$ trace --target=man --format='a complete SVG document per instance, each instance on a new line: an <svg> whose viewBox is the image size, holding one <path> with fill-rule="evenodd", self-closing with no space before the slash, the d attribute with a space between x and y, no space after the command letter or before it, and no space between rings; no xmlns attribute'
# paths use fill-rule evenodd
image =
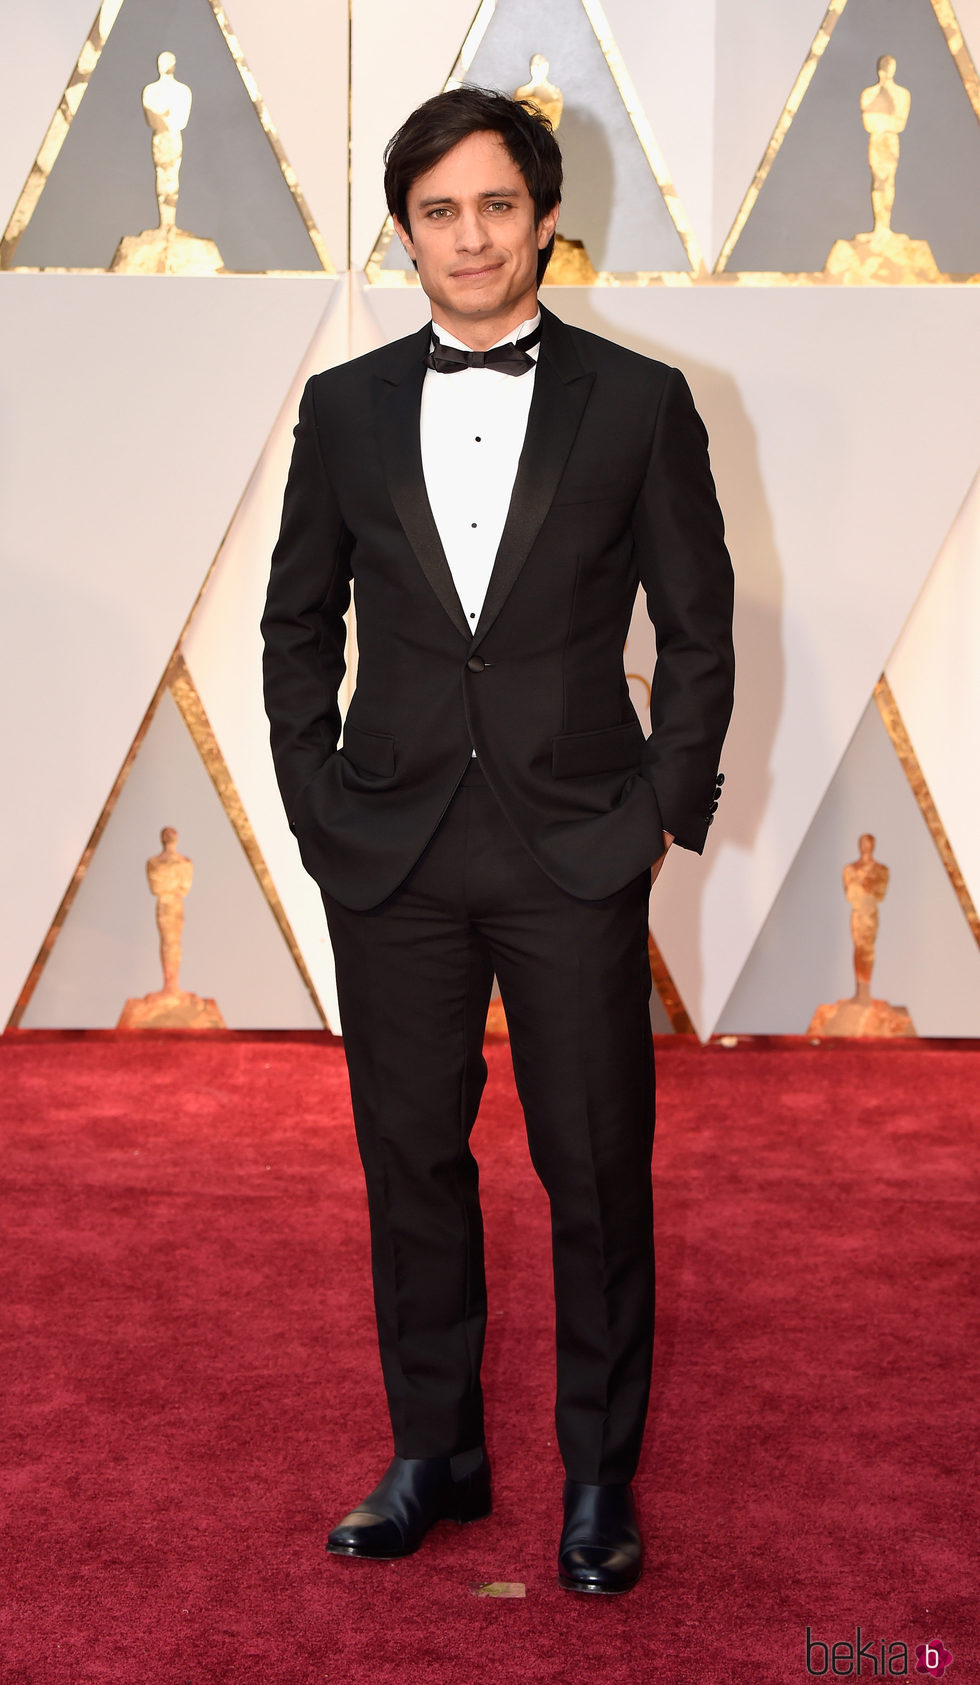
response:
<svg viewBox="0 0 980 1685"><path fill-rule="evenodd" d="M672 841L701 851L717 800L716 767L732 704L731 573L700 420L678 372L562 323L536 301L558 219L562 161L549 124L530 105L465 87L430 99L407 120L386 151L387 201L433 311L424 330L310 380L303 395L264 621L266 694L278 783L305 864L321 886L334 955L355 1123L368 1192L377 1329L396 1454L377 1488L329 1534L335 1554L390 1558L413 1551L436 1519L476 1520L491 1510L479 1374L487 1312L477 1167L468 1144L487 1073L481 1045L493 976L499 981L533 1162L551 1198L556 1302L557 1437L566 1472L558 1579L568 1590L625 1592L639 1576L641 1550L632 1491L649 1392L653 1323L651 1160L654 1100L647 928L649 888ZM629 701L622 651L639 581L659 636L648 740ZM353 579L359 646L357 685L338 747L347 608Z"/></svg>

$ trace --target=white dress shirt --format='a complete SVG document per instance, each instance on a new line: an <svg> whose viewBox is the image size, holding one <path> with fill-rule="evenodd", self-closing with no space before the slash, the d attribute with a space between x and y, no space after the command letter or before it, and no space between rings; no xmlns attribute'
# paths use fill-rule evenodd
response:
<svg viewBox="0 0 980 1685"><path fill-rule="evenodd" d="M471 630L476 628L509 508L520 455L523 447L536 370L532 369L519 376L488 368L467 368L448 374L427 370L423 384L420 425L422 465L428 499L458 595ZM501 345L531 333L541 320L539 313L496 342ZM432 329L442 343L467 348L439 326ZM536 363L538 346L527 353Z"/></svg>

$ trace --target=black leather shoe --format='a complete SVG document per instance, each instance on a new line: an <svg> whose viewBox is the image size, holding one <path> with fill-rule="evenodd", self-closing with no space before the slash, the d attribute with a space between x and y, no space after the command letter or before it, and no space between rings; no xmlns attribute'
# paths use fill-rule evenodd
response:
<svg viewBox="0 0 980 1685"><path fill-rule="evenodd" d="M642 1546L630 1484L591 1485L566 1479L563 1490L564 1524L559 1548L558 1581L562 1588L580 1592L614 1594L627 1591L637 1582L641 1568Z"/></svg>
<svg viewBox="0 0 980 1685"><path fill-rule="evenodd" d="M326 1549L333 1554L381 1559L401 1558L417 1550L429 1528L439 1519L453 1519L461 1524L488 1516L491 1511L490 1475L486 1452L482 1447L450 1457L409 1459L395 1456L378 1486L329 1533Z"/></svg>

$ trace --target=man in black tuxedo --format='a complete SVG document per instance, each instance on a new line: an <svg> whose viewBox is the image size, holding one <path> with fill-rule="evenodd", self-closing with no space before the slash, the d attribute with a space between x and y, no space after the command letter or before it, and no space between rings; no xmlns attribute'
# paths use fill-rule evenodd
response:
<svg viewBox="0 0 980 1685"><path fill-rule="evenodd" d="M476 1520L491 1509L480 1378L486 1307L478 1169L468 1143L487 1073L481 1046L494 973L498 977L532 1158L551 1201L556 1302L557 1434L566 1474L558 1580L573 1591L624 1592L639 1576L641 1548L632 1493L649 1392L653 1328L652 1152L654 1099L647 927L649 889L672 842L701 852L721 788L717 764L733 701L732 579L701 421L678 371L563 323L536 301L559 214L562 161L549 124L530 105L466 87L434 97L407 120L386 151L386 193L395 224L432 306L423 330L308 381L302 400L263 625L266 697L277 778L304 863L321 887L333 947L356 1130L368 1191L376 1313L395 1455L378 1487L329 1534L332 1553L387 1558L412 1552L437 1519ZM658 634L648 738L630 702L622 654L638 584ZM338 703L352 581L359 643L357 683L342 730Z"/></svg>

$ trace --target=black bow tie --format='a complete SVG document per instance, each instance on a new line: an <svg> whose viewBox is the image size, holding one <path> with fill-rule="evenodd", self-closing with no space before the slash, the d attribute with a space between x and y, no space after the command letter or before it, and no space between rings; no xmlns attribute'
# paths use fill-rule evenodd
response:
<svg viewBox="0 0 980 1685"><path fill-rule="evenodd" d="M535 361L528 353L529 349L539 343L542 328L540 324L522 340L493 347L484 352L443 344L433 332L433 346L426 360L427 367L441 373L453 373L469 367L499 370L513 376L520 376L533 367Z"/></svg>

